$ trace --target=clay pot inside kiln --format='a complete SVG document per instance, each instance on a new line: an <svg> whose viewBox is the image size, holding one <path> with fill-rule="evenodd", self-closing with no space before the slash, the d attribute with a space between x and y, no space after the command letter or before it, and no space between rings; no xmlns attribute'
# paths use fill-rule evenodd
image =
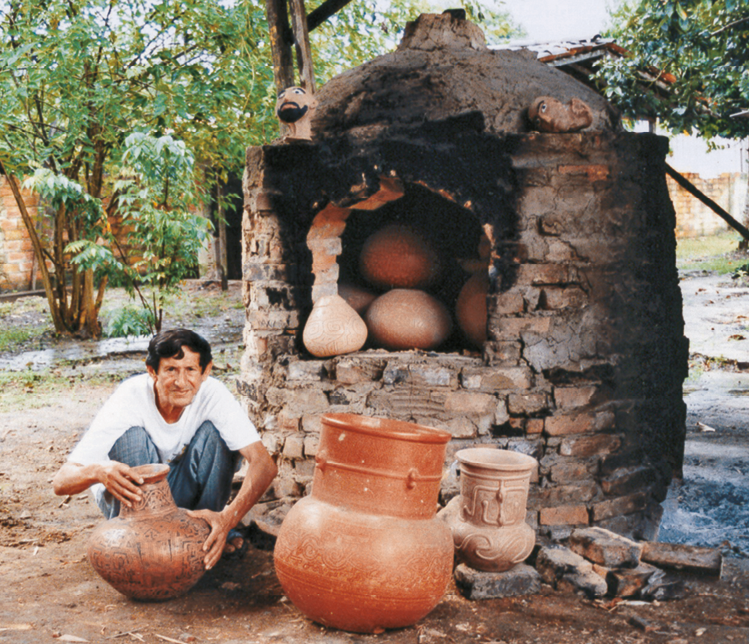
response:
<svg viewBox="0 0 749 644"><path fill-rule="evenodd" d="M538 465L536 459L520 453L504 450L482 447L460 450L455 455L460 464L461 495L459 515L450 519L457 556L471 567L485 571L505 571L528 558L535 544L535 531L525 523L527 496L532 473Z"/></svg>
<svg viewBox="0 0 749 644"><path fill-rule="evenodd" d="M389 350L429 349L436 348L446 340L452 328L452 321L448 310L440 301L423 291L412 289L395 289L377 298L368 308L365 318L372 342Z"/></svg>
<svg viewBox="0 0 749 644"><path fill-rule="evenodd" d="M90 563L100 576L122 594L138 600L159 601L174 598L187 592L205 573L203 545L210 531L207 522L190 516L175 505L166 477L170 467L164 463L133 467L134 472L145 480L141 486L142 498L130 508L123 505L119 516L104 522L95 529L89 541L88 556Z"/></svg>
<svg viewBox="0 0 749 644"><path fill-rule="evenodd" d="M435 516L446 446L451 437L448 432L401 421L363 417L351 414L327 414L322 417L322 428L311 495L298 502L285 518L278 535L274 555L277 576L285 592L294 605L315 622L349 631L368 633L411 625L431 611L441 599L452 577L453 541L447 525Z"/></svg>
<svg viewBox="0 0 749 644"><path fill-rule="evenodd" d="M357 312L339 295L333 295L320 298L315 304L303 331L303 342L308 351L316 357L328 357L358 351L366 342L368 333L367 326Z"/></svg>
<svg viewBox="0 0 749 644"><path fill-rule="evenodd" d="M487 339L487 297L489 286L489 280L486 269L476 272L468 279L461 290L456 303L456 319L459 326L469 341L477 347L481 348Z"/></svg>
<svg viewBox="0 0 749 644"><path fill-rule="evenodd" d="M439 254L423 235L409 226L401 224L392 224L384 227L369 237L363 246L360 257L360 270L365 279L373 285L381 289L396 288L410 288L423 289L435 284L441 273L441 264Z"/></svg>

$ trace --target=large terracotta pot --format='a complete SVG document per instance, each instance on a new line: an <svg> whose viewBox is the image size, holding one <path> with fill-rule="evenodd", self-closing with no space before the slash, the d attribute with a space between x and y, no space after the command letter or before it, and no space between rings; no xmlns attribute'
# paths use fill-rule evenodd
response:
<svg viewBox="0 0 749 644"><path fill-rule="evenodd" d="M434 284L440 276L442 267L439 255L423 234L407 225L399 224L392 224L382 228L366 240L360 255L360 272L372 284L380 288L413 288L422 289Z"/></svg>
<svg viewBox="0 0 749 644"><path fill-rule="evenodd" d="M205 573L203 545L210 531L206 521L188 516L187 511L176 507L166 478L170 467L165 464L152 464L132 468L145 480L141 487L142 499L131 508L122 506L119 516L109 520L97 527L91 536L88 547L88 560L101 577L122 594L138 600L157 601L169 599L186 593Z"/></svg>
<svg viewBox="0 0 749 644"><path fill-rule="evenodd" d="M460 512L451 524L457 555L467 564L476 569L486 571L505 571L528 558L535 544L535 532L525 521L527 499L531 475L538 464L535 458L519 453L491 448L469 448L457 452L456 457L460 464L461 492Z"/></svg>
<svg viewBox="0 0 749 644"><path fill-rule="evenodd" d="M392 351L418 349L427 350L436 348L446 340L452 330L452 320L448 310L442 302L423 291L414 289L395 289L382 295L371 303L365 315L365 320L372 343Z"/></svg>
<svg viewBox="0 0 749 644"><path fill-rule="evenodd" d="M324 414L311 496L303 498L291 509L280 529L274 552L276 574L289 599L307 616L319 623L349 631L367 633L411 625L433 610L445 592L452 574L453 544L449 527L435 516L448 432L401 421L371 418L349 414Z"/></svg>

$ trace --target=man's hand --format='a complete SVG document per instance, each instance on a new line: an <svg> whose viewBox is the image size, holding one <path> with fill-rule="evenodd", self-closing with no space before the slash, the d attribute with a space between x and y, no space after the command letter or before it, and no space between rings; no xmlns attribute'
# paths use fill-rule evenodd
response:
<svg viewBox="0 0 749 644"><path fill-rule="evenodd" d="M143 484L143 479L132 472L132 468L123 463L112 461L87 465L67 462L62 466L53 479L53 486L56 494L63 496L79 494L87 489L94 483L102 483L110 494L127 507L132 507L133 503L139 501L142 495L138 485Z"/></svg>
<svg viewBox="0 0 749 644"><path fill-rule="evenodd" d="M142 493L138 485L143 485L143 478L132 473L132 468L125 464L115 461L108 461L99 465L100 470L97 476L98 481L103 484L109 493L116 499L126 506L130 508L142 498Z"/></svg>
<svg viewBox="0 0 749 644"><path fill-rule="evenodd" d="M216 512L205 509L202 510L188 511L188 515L192 517L204 519L209 525L211 530L203 546L203 550L206 554L204 561L206 570L210 570L220 559L224 550L229 532L235 525L221 512Z"/></svg>

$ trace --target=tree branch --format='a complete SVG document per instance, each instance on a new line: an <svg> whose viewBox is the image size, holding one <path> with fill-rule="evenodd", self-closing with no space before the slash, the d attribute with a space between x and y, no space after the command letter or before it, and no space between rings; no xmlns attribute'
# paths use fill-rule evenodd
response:
<svg viewBox="0 0 749 644"><path fill-rule="evenodd" d="M710 36L713 37L742 24L749 22L749 17L747 17L731 22L715 31L710 33Z"/></svg>
<svg viewBox="0 0 749 644"><path fill-rule="evenodd" d="M326 0L307 16L307 25L308 31L312 31L352 1L350 0Z"/></svg>

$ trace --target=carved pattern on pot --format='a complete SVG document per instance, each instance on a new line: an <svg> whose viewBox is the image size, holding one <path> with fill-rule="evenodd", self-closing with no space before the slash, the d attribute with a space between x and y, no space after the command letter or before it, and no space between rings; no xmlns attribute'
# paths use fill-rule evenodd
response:
<svg viewBox="0 0 749 644"><path fill-rule="evenodd" d="M400 421L369 418L348 414L326 414L322 420L322 430L311 496L302 499L290 510L281 527L274 552L276 573L289 599L310 618L325 625L356 632L372 632L414 624L435 607L445 592L452 574L453 544L449 528L435 516L446 443L451 438L447 432Z"/></svg>
<svg viewBox="0 0 749 644"><path fill-rule="evenodd" d="M169 469L168 465L157 464L134 467L145 480L141 487L142 497L132 508L122 507L120 515L98 526L89 540L88 557L91 564L103 579L121 593L138 600L160 601L176 597L188 591L205 573L203 545L211 529L204 520L194 518L175 505L166 479Z"/></svg>
<svg viewBox="0 0 749 644"><path fill-rule="evenodd" d="M480 570L491 571L504 571L525 560L530 554L535 543L535 533L524 521L531 473L537 465L536 460L523 454L489 448L471 448L457 452L456 457L460 463L461 481L460 511L456 519L450 523L458 556L467 564Z"/></svg>

